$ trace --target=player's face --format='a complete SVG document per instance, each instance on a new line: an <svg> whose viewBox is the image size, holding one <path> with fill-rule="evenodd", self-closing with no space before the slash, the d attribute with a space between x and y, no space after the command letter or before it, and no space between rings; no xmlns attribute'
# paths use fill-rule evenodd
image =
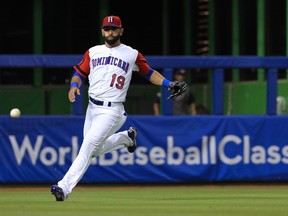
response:
<svg viewBox="0 0 288 216"><path fill-rule="evenodd" d="M106 43L111 46L115 45L119 45L117 43L122 35L123 33L123 28L111 27L104 27L102 30L102 35L104 38Z"/></svg>

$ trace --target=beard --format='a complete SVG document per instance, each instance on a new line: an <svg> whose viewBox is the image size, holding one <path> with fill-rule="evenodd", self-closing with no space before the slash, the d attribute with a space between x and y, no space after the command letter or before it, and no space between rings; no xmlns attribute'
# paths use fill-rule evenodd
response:
<svg viewBox="0 0 288 216"><path fill-rule="evenodd" d="M105 37L105 42L109 44L111 46L115 44L120 38L120 35L118 35L114 37L113 36Z"/></svg>

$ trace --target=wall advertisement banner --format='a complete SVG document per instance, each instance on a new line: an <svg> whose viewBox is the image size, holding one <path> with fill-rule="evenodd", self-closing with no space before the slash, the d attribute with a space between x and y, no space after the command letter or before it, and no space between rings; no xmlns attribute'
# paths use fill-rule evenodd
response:
<svg viewBox="0 0 288 216"><path fill-rule="evenodd" d="M150 183L165 182L170 183L232 181L288 181L288 129L287 125L288 117L280 116L164 116L157 117L152 116L129 116L121 130L127 129L132 125L138 129L137 143L138 147L132 155L124 148L92 159L91 164L81 181L94 183ZM0 119L0 183L46 183L56 182L61 179L77 155L83 138L82 133L84 117L75 116L23 116L17 120L3 115Z"/></svg>

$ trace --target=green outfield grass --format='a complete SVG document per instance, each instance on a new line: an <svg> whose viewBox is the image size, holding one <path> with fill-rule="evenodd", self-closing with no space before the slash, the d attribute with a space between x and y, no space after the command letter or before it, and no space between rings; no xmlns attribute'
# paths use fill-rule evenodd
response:
<svg viewBox="0 0 288 216"><path fill-rule="evenodd" d="M273 216L288 215L288 187L263 186L259 187L243 186L239 187L225 186L171 187L173 186L161 187L146 186L132 187L85 187L77 186L66 202L56 202L54 198L50 193L49 188L0 188L0 216L41 216L45 215L78 216L142 216L165 216L169 215L182 216L192 216L196 215L207 216Z"/></svg>

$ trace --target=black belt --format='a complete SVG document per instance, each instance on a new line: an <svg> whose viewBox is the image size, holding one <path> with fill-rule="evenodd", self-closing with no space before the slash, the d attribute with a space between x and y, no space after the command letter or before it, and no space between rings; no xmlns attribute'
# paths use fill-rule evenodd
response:
<svg viewBox="0 0 288 216"><path fill-rule="evenodd" d="M97 100L90 97L89 96L89 100L96 105L103 106L104 105L104 101ZM113 106L111 105L113 104L109 101L107 105L109 107Z"/></svg>

